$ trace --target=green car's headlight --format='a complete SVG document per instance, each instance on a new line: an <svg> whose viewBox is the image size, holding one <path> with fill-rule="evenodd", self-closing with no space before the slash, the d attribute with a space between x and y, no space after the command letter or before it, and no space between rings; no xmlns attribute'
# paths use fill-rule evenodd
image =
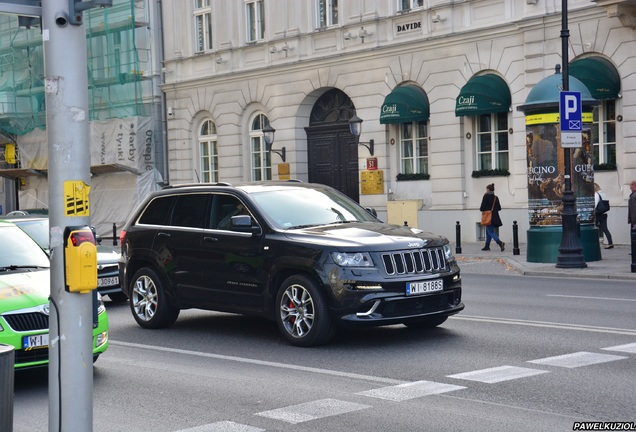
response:
<svg viewBox="0 0 636 432"><path fill-rule="evenodd" d="M100 293L98 291L97 295L98 307L98 314L100 314L104 312L106 310L104 301Z"/></svg>
<svg viewBox="0 0 636 432"><path fill-rule="evenodd" d="M365 252L346 253L344 252L332 252L331 255L335 263L340 266L345 267L373 267L373 263L369 254Z"/></svg>

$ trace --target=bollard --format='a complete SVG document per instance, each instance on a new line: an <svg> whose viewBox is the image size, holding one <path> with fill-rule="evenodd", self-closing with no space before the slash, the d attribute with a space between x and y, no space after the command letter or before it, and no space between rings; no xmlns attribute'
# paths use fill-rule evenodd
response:
<svg viewBox="0 0 636 432"><path fill-rule="evenodd" d="M517 220L513 221L513 255L520 255L519 243L518 238L518 229Z"/></svg>
<svg viewBox="0 0 636 432"><path fill-rule="evenodd" d="M0 431L12 432L13 428L13 412L14 378L14 350L13 346L0 344Z"/></svg>
<svg viewBox="0 0 636 432"><path fill-rule="evenodd" d="M636 229L631 228L631 271L632 273L636 273Z"/></svg>
<svg viewBox="0 0 636 432"><path fill-rule="evenodd" d="M117 246L117 232L116 225L114 222L112 227L113 231L113 246Z"/></svg>
<svg viewBox="0 0 636 432"><path fill-rule="evenodd" d="M462 253L461 242L461 229L460 222L456 220L456 253L458 254Z"/></svg>

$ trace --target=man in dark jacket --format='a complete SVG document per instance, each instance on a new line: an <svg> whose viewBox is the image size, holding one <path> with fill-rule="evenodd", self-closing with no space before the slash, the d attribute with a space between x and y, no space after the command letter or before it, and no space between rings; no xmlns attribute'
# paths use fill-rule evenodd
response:
<svg viewBox="0 0 636 432"><path fill-rule="evenodd" d="M500 247L503 252L505 248L505 243L501 241L495 232L494 228L502 226L502 222L499 215L499 211L502 209L498 198L494 193L495 188L494 183L487 185L485 194L484 194L480 208L480 211L492 211L491 225L486 225L486 241L485 246L481 250L486 251L490 251L490 243L493 238Z"/></svg>
<svg viewBox="0 0 636 432"><path fill-rule="evenodd" d="M631 193L628 199L628 222L630 225L631 230L636 230L636 180L631 180L630 187Z"/></svg>

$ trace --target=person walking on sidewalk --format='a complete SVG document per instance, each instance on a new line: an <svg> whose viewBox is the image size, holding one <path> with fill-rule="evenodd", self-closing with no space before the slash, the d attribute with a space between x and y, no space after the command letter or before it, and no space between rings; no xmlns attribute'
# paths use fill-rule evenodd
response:
<svg viewBox="0 0 636 432"><path fill-rule="evenodd" d="M598 213L598 205L600 200L607 200L603 192L598 184L594 182L595 198L595 214L596 224L604 235L607 241L607 246L606 244L605 249L610 249L614 248L612 237L607 224L608 217L607 212L602 213Z"/></svg>
<svg viewBox="0 0 636 432"><path fill-rule="evenodd" d="M630 183L630 187L631 193L628 199L628 222L630 225L630 231L636 230L636 180L632 180Z"/></svg>
<svg viewBox="0 0 636 432"><path fill-rule="evenodd" d="M492 211L492 217L490 225L486 225L486 240L485 245L481 250L486 251L490 251L490 243L493 239L500 247L501 251L504 251L505 247L505 243L501 241L495 232L495 227L499 227L503 225L498 212L501 211L501 206L498 197L494 194L495 187L494 183L487 185L486 190L481 202L480 211Z"/></svg>

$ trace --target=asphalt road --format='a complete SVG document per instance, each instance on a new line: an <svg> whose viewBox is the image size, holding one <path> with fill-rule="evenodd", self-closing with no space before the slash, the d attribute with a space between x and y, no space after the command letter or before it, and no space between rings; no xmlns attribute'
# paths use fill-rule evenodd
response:
<svg viewBox="0 0 636 432"><path fill-rule="evenodd" d="M518 276L499 263L489 263L472 272L467 264L463 281L466 310L435 330L418 332L399 326L339 333L330 345L314 348L294 348L282 340L274 323L242 316L187 310L171 328L157 331L142 330L134 321L126 304L107 304L111 323L111 347L94 365L94 431L155 431L159 432L274 431L567 431L580 421L636 422L636 291L632 282ZM14 432L48 431L48 395L46 374L26 373L16 375Z"/></svg>

